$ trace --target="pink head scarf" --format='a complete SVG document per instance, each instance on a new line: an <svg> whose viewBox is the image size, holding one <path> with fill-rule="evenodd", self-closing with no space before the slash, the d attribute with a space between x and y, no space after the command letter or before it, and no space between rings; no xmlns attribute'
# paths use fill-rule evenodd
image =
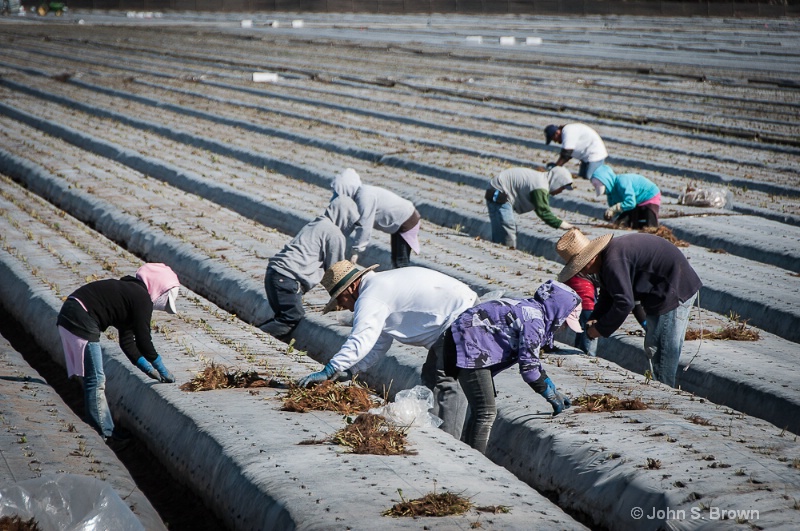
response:
<svg viewBox="0 0 800 531"><path fill-rule="evenodd" d="M162 263L148 263L139 268L136 273L136 277L144 283L150 296L151 300L155 303L161 296L180 285L178 277L170 267Z"/></svg>

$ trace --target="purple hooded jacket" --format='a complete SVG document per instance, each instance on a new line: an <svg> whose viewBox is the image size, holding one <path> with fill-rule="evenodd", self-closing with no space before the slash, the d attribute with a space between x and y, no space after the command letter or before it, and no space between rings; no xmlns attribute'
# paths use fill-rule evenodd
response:
<svg viewBox="0 0 800 531"><path fill-rule="evenodd" d="M544 283L537 290L533 298L519 299L500 299L483 302L459 315L451 326L456 348L456 366L464 369L491 368L494 375L516 363L519 364L521 376L526 383L536 382L541 376L540 348L544 345L552 345L554 334L580 301L580 297L570 288L564 284L551 280Z"/></svg>

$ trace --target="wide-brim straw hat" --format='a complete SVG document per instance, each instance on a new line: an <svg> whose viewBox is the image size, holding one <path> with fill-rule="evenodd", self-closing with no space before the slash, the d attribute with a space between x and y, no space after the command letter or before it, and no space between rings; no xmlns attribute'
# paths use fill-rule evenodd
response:
<svg viewBox="0 0 800 531"><path fill-rule="evenodd" d="M593 240L589 240L579 229L574 228L567 231L558 241L556 245L556 249L559 255L566 263L566 264L558 276L558 281L564 282L577 274L599 253L606 247L614 235L608 234L599 237Z"/></svg>
<svg viewBox="0 0 800 531"><path fill-rule="evenodd" d="M323 309L323 314L327 313L334 310L338 307L337 297L353 283L366 273L375 269L380 266L376 265L361 267L354 264L348 260L343 260L334 264L326 271L321 280L322 286L328 291L331 296L330 300Z"/></svg>

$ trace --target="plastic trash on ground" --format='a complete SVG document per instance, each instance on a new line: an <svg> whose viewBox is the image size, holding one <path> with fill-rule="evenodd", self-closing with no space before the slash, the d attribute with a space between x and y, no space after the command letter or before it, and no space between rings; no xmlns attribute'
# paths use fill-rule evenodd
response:
<svg viewBox="0 0 800 531"><path fill-rule="evenodd" d="M731 208L732 198L731 192L723 188L696 188L687 186L679 197L678 203L684 205L702 207L722 208L726 207Z"/></svg>
<svg viewBox="0 0 800 531"><path fill-rule="evenodd" d="M434 406L432 390L420 385L413 388L404 390L397 393L393 402L381 407L371 409L369 413L383 416L390 422L398 426L431 427L438 428L444 421L428 411Z"/></svg>
<svg viewBox="0 0 800 531"><path fill-rule="evenodd" d="M34 518L41 529L64 531L109 530L120 531L144 531L144 527L110 485L100 480L91 477L69 474L57 474L23 481L0 488L0 516L17 516L24 520Z"/></svg>

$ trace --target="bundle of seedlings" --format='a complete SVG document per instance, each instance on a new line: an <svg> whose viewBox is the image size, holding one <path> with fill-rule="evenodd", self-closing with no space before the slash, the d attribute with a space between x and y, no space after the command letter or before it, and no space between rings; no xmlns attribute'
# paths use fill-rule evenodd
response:
<svg viewBox="0 0 800 531"><path fill-rule="evenodd" d="M741 341L756 341L761 338L759 331L746 326L747 320L739 320L739 316L732 313L729 317L731 322L724 326L714 331L703 328L697 329L687 329L685 336L685 340L689 341L693 340L704 339Z"/></svg>
<svg viewBox="0 0 800 531"><path fill-rule="evenodd" d="M403 496L402 489L398 489L401 501L382 513L384 516L405 517L409 517L432 516L436 517L456 515L462 514L468 511L473 505L470 500L459 495L447 491L437 494L434 487L434 492L413 500L406 500Z"/></svg>
<svg viewBox="0 0 800 531"><path fill-rule="evenodd" d="M272 386L272 380L268 381L260 377L256 371L232 371L227 367L223 365L218 365L212 362L200 373L191 380L181 385L180 389L184 391L191 392L214 390L218 389L262 387Z"/></svg>
<svg viewBox="0 0 800 531"><path fill-rule="evenodd" d="M4 516L0 517L0 530L5 531L39 531L42 529L40 528L33 517L28 520L24 520L18 516Z"/></svg>
<svg viewBox="0 0 800 531"><path fill-rule="evenodd" d="M329 441L340 445L349 447L354 454L388 455L416 455L416 451L408 450L407 429L399 428L390 423L382 416L369 413L361 413L345 427L329 437Z"/></svg>
<svg viewBox="0 0 800 531"><path fill-rule="evenodd" d="M610 412L622 410L642 410L647 409L647 405L639 398L631 399L622 399L607 393L603 394L594 394L581 396L573 400L573 404L579 406L575 411L579 413L584 412Z"/></svg>
<svg viewBox="0 0 800 531"><path fill-rule="evenodd" d="M378 403L371 393L368 387L354 379L346 384L329 380L320 383L312 387L306 388L291 386L287 395L284 399L282 410L302 413L312 410L334 411L348 415L363 412L368 410Z"/></svg>

